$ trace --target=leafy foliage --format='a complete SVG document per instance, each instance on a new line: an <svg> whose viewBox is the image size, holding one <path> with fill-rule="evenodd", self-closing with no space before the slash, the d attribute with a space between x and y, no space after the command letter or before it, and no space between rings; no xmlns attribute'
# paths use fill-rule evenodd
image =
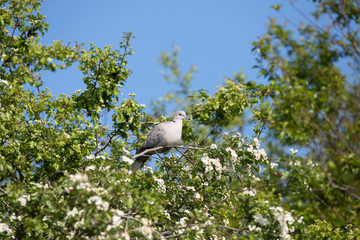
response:
<svg viewBox="0 0 360 240"><path fill-rule="evenodd" d="M40 2L35 0L8 0L1 3L0 129L0 211L0 237L14 239L255 239L358 239L360 235L357 214L359 209L358 148L358 81L354 85L335 63L342 58L350 59L353 71L357 71L357 35L347 34L340 40L331 29L322 30L308 25L299 28L300 40L296 40L291 31L271 20L266 36L254 43L254 51L258 52L259 72L271 81L267 87L248 81L239 73L226 80L212 96L206 90L190 91L190 83L196 69L193 65L185 75L179 69L178 52L161 54L160 61L167 70L166 78L180 89L166 96L154 110L156 118L143 112L145 106L136 102L133 94L122 100L118 97L132 71L127 68L127 57L133 53L130 43L133 34L125 33L118 49L108 46L103 49L91 44L88 48L80 43L70 47L57 40L50 46L39 44L40 37L46 33L48 26L40 12ZM134 175L129 169L132 154L144 139L151 126L165 120L159 113L174 102L191 114L191 121L185 121L183 131L185 145L168 154L152 156L157 160L155 169L148 167ZM77 64L87 88L69 95L61 95L56 98L45 87L40 75L44 71L58 71ZM345 30L354 25L358 14L355 2L320 1L316 18L328 13L333 19L332 24ZM254 137L243 136L236 130L250 111L254 122ZM261 146L261 136L265 127L269 128L268 142L277 142L277 147L270 143L266 152ZM112 114L112 126L102 126L99 112L104 110ZM308 155L302 158L297 150L283 151L287 144L295 144L308 150ZM280 6L273 6L279 12Z"/></svg>
<svg viewBox="0 0 360 240"><path fill-rule="evenodd" d="M277 94L272 96L273 106L270 116L272 123L270 129L271 135L284 144L295 144L309 150L308 159L318 164L321 174L311 184L312 192L299 192L298 196L289 197L288 202L295 202L305 197L318 213L313 213L316 219L319 212L323 218L333 221L340 226L348 223L359 224L358 212L360 205L356 202L360 200L359 163L359 135L360 131L358 117L359 109L359 56L358 45L360 40L358 35L359 25L354 16L354 9L359 9L359 1L318 1L318 8L315 14L318 19L327 18L331 20L329 24L321 27L315 23L299 25L296 33L272 19L269 25L267 34L254 44L254 51L258 53L258 63L259 73L269 80L271 89ZM342 67L346 61L349 68Z"/></svg>

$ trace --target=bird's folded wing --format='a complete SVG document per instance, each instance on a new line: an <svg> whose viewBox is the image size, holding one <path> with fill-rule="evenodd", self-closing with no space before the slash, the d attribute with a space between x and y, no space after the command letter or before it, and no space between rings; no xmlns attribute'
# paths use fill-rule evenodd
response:
<svg viewBox="0 0 360 240"><path fill-rule="evenodd" d="M166 124L162 123L161 123L157 125L148 136L146 140L143 145L142 145L138 151L138 153L139 153L147 149L155 148L156 147L163 146L164 137L163 137L166 131Z"/></svg>

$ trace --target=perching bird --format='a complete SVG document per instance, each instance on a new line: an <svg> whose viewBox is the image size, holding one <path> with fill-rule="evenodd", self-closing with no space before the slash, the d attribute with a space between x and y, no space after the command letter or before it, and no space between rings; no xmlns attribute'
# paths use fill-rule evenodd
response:
<svg viewBox="0 0 360 240"><path fill-rule="evenodd" d="M174 116L173 120L168 122L163 122L154 127L154 128L145 141L137 151L136 154L139 154L146 150L158 147L170 147L162 149L155 151L151 151L142 156L137 157L131 165L132 171L135 172L139 169L145 164L151 154L160 153L167 151L171 147L177 146L181 140L183 119L186 117L186 113L183 111L177 111Z"/></svg>

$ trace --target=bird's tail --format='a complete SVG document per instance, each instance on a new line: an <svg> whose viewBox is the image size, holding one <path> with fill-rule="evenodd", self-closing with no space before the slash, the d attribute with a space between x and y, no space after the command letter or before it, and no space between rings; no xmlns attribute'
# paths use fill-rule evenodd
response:
<svg viewBox="0 0 360 240"><path fill-rule="evenodd" d="M148 159L150 157L146 156L141 156L137 158L136 159L131 165L132 171L135 173L138 169L142 168L145 163Z"/></svg>

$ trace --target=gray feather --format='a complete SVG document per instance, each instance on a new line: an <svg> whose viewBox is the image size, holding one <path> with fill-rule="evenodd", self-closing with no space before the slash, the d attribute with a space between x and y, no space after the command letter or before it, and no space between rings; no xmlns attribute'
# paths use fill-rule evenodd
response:
<svg viewBox="0 0 360 240"><path fill-rule="evenodd" d="M154 128L145 141L137 151L136 154L140 154L146 150L158 147L170 147L160 150L162 151L151 151L142 156L137 157L134 162L131 166L133 172L135 172L139 169L143 167L143 166L149 158L152 155L156 153L161 153L167 151L171 147L176 147L181 140L182 128L182 124L183 120L186 116L185 112L181 111L177 111L174 116L173 121L161 123L154 127Z"/></svg>

